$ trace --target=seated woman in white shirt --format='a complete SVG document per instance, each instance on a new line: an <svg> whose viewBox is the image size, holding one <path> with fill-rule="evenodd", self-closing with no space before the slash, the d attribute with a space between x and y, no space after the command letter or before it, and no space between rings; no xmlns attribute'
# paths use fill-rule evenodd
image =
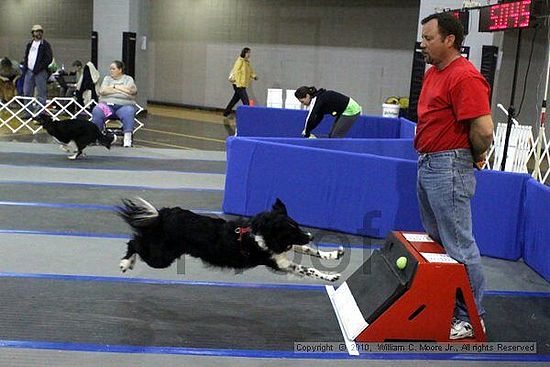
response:
<svg viewBox="0 0 550 367"><path fill-rule="evenodd" d="M124 140L123 147L132 147L132 136L134 125L134 118L136 110L135 103L135 99L137 92L137 88L132 77L124 74L124 63L118 60L114 60L110 66L110 76L105 77L100 88L99 95L99 104L95 106L92 112L92 120L103 132L105 128L105 121L110 117L116 116L123 124Z"/></svg>

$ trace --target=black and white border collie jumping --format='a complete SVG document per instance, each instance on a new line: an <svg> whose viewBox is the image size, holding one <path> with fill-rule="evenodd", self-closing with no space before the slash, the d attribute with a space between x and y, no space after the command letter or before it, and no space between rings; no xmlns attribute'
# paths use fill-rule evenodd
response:
<svg viewBox="0 0 550 367"><path fill-rule="evenodd" d="M166 268L183 255L187 254L200 259L207 264L223 268L242 270L264 265L277 271L318 278L328 281L336 281L341 276L337 273L325 273L313 268L297 264L288 259L287 254L290 250L326 259L338 259L344 254L343 247L333 251L321 251L309 246L313 235L301 230L299 226L287 213L285 205L278 198L270 211L262 212L247 220L232 221L200 215L188 210L177 207L158 209L143 199L123 199L123 205L118 207L118 213L134 230L133 238L127 243L127 252L120 264L122 273L134 267L137 255L152 268Z"/></svg>
<svg viewBox="0 0 550 367"><path fill-rule="evenodd" d="M74 160L83 155L83 150L91 143L97 142L109 149L116 140L116 135L112 134L103 134L96 125L90 121L81 119L54 120L46 114L41 114L34 118L38 125L42 126L60 145L61 149L71 154L68 159Z"/></svg>

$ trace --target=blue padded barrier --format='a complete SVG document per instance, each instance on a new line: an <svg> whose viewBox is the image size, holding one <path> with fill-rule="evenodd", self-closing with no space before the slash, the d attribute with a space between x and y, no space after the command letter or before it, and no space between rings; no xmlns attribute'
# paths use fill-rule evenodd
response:
<svg viewBox="0 0 550 367"><path fill-rule="evenodd" d="M338 139L239 138L228 138L227 151L228 155L225 193L223 205L224 212L248 216L269 208L277 196L288 204L289 211L301 224L344 232L384 238L389 230L422 230L416 195L416 155L412 149L410 140L388 140L386 146L378 140ZM472 204L474 234L483 255L515 260L522 256L525 186L529 175L485 170L476 172L477 188ZM393 155L384 157L376 154Z"/></svg>
<svg viewBox="0 0 550 367"><path fill-rule="evenodd" d="M414 139L416 132L416 124L413 122L405 118L401 117L399 118L400 122L400 133L399 137L402 138L407 138Z"/></svg>
<svg viewBox="0 0 550 367"><path fill-rule="evenodd" d="M243 137L301 137L307 115L307 111L275 108L238 106L236 116L238 136ZM376 116L366 116L362 115L357 119L345 138L413 138L415 124L405 119ZM322 121L317 128L313 130L314 134L320 137L327 137L331 129L334 118L330 116L326 116Z"/></svg>
<svg viewBox="0 0 550 367"><path fill-rule="evenodd" d="M412 139L320 139L288 138L272 138L254 137L254 140L261 141L267 141L281 144L285 144L338 151L358 153L364 153L388 157L412 160L417 160L418 154L414 148Z"/></svg>
<svg viewBox="0 0 550 367"><path fill-rule="evenodd" d="M530 179L526 184L525 217L524 256L524 261L533 269L548 281L550 281L550 188L542 184L535 180Z"/></svg>
<svg viewBox="0 0 550 367"><path fill-rule="evenodd" d="M223 212L250 216L270 207L277 196L284 201L291 216L304 225L381 238L392 230L422 230L415 191L416 161L309 147L276 143L271 141L246 138L229 138L227 142L228 158ZM339 140L330 140L335 144Z"/></svg>
<svg viewBox="0 0 550 367"><path fill-rule="evenodd" d="M512 260L518 260L522 255L523 222L525 193L525 185L531 176L522 174L488 170L476 171L477 188L472 203L472 215L474 235L482 255Z"/></svg>
<svg viewBox="0 0 550 367"><path fill-rule="evenodd" d="M237 132L238 136L289 137L300 137L304 127L304 122L307 115L307 111L275 108L240 106L236 110ZM315 132L328 135L332 122L326 117L317 128Z"/></svg>

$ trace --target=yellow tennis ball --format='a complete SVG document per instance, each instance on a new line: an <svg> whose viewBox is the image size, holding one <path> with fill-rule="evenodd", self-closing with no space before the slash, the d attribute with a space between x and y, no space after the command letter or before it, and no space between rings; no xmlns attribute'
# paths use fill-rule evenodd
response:
<svg viewBox="0 0 550 367"><path fill-rule="evenodd" d="M403 256L401 257L399 257L396 261L396 265L398 269L403 270L407 265L407 258Z"/></svg>

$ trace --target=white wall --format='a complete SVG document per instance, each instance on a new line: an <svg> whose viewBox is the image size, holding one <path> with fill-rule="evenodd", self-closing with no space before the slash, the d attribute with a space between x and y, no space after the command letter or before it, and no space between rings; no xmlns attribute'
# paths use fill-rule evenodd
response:
<svg viewBox="0 0 550 367"><path fill-rule="evenodd" d="M98 69L102 76L109 74L109 66L113 60L122 60L122 48L123 32L135 32L137 36L136 41L136 47L135 82L138 88L137 102L143 107L146 108L148 97L148 74L149 54L147 49L142 50L142 40L144 36L147 38L149 2L148 0L94 0L93 23L94 31L98 31Z"/></svg>
<svg viewBox="0 0 550 367"><path fill-rule="evenodd" d="M265 105L267 88L295 89L302 85L311 85L340 91L354 97L364 108L366 114L381 114L381 105L384 99L393 95L407 96L409 92L410 74L418 15L419 1L343 0L324 0L300 2L285 0L277 1L235 0L186 1L166 0L160 2L151 2L151 52L149 82L149 100L221 108L225 106L233 93L227 78L230 70L241 49L246 46L252 49L251 62L259 77L248 92L258 104Z"/></svg>
<svg viewBox="0 0 550 367"><path fill-rule="evenodd" d="M130 30L130 4L131 0L93 0L93 30L98 32L98 65L96 65L102 75L108 75L109 70L109 66L113 60L122 60L122 33Z"/></svg>

